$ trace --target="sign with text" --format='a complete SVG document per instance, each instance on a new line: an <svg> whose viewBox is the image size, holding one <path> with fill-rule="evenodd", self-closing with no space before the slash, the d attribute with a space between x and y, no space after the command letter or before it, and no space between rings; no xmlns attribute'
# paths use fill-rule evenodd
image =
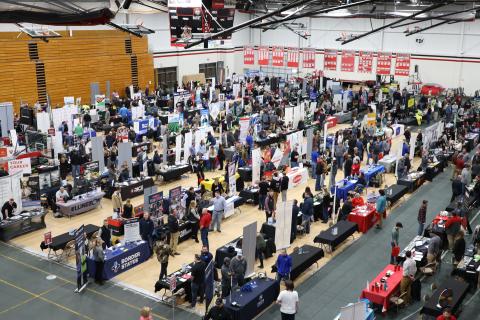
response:
<svg viewBox="0 0 480 320"><path fill-rule="evenodd" d="M267 46L259 46L258 51L258 64L261 65L269 65L269 47Z"/></svg>
<svg viewBox="0 0 480 320"><path fill-rule="evenodd" d="M52 233L51 231L44 233L44 244L48 246L48 245L52 243Z"/></svg>
<svg viewBox="0 0 480 320"><path fill-rule="evenodd" d="M363 51L359 51L359 54L358 65L357 69L359 73L370 73L372 72L373 58L373 53L371 52Z"/></svg>
<svg viewBox="0 0 480 320"><path fill-rule="evenodd" d="M337 50L332 50L326 49L324 53L324 69L327 70L336 71L337 67Z"/></svg>
<svg viewBox="0 0 480 320"><path fill-rule="evenodd" d="M135 242L141 240L140 232L139 223L138 219L129 219L131 220L126 220L124 223L124 239L125 243Z"/></svg>
<svg viewBox="0 0 480 320"><path fill-rule="evenodd" d="M288 48L287 51L287 66L290 67L298 68L299 66L299 54L300 56L299 49L297 48Z"/></svg>
<svg viewBox="0 0 480 320"><path fill-rule="evenodd" d="M31 159L29 158L22 158L24 159L20 159L12 160L8 161L8 171L10 175L11 175L17 172L21 172L24 174L31 174Z"/></svg>
<svg viewBox="0 0 480 320"><path fill-rule="evenodd" d="M396 55L395 71L395 75L398 76L409 76L410 70L410 54L406 54L398 53Z"/></svg>
<svg viewBox="0 0 480 320"><path fill-rule="evenodd" d="M379 52L377 58L377 63L376 74L381 75L390 75L391 73L391 63L392 57L391 53L387 53Z"/></svg>
<svg viewBox="0 0 480 320"><path fill-rule="evenodd" d="M284 47L274 46L272 48L272 65L275 66L284 66Z"/></svg>
<svg viewBox="0 0 480 320"><path fill-rule="evenodd" d="M307 49L303 49L303 68L315 68L315 49L311 48Z"/></svg>
<svg viewBox="0 0 480 320"><path fill-rule="evenodd" d="M343 52L342 50L341 65L341 71L344 72L354 72L355 56L355 51L345 50Z"/></svg>
<svg viewBox="0 0 480 320"><path fill-rule="evenodd" d="M244 57L244 64L249 65L253 65L254 63L254 47L252 46L244 46L244 51L243 49Z"/></svg>

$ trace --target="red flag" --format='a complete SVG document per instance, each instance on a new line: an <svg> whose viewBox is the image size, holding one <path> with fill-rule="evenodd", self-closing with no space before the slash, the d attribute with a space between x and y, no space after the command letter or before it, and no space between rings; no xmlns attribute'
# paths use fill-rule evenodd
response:
<svg viewBox="0 0 480 320"><path fill-rule="evenodd" d="M324 53L324 70L331 70L336 71L337 67L337 50L330 50L326 49Z"/></svg>
<svg viewBox="0 0 480 320"><path fill-rule="evenodd" d="M307 49L303 49L303 68L315 68L315 49L309 48Z"/></svg>
<svg viewBox="0 0 480 320"><path fill-rule="evenodd" d="M384 53L380 52L376 55L378 55L377 60L377 68L376 73L379 75L390 75L391 73L391 61L392 57L391 53Z"/></svg>
<svg viewBox="0 0 480 320"><path fill-rule="evenodd" d="M357 69L359 73L371 73L372 71L373 57L373 52L359 51L359 58L358 69Z"/></svg>
<svg viewBox="0 0 480 320"><path fill-rule="evenodd" d="M272 65L275 66L284 66L284 49L283 47L273 46L272 49Z"/></svg>
<svg viewBox="0 0 480 320"><path fill-rule="evenodd" d="M341 71L344 72L354 72L355 56L355 51L344 51L346 50L342 51L341 64Z"/></svg>
<svg viewBox="0 0 480 320"><path fill-rule="evenodd" d="M253 65L254 63L254 47L252 46L244 46L244 64L249 65Z"/></svg>
<svg viewBox="0 0 480 320"><path fill-rule="evenodd" d="M398 76L409 76L410 72L410 54L406 54L398 53L396 55L395 71L395 75Z"/></svg>
<svg viewBox="0 0 480 320"><path fill-rule="evenodd" d="M269 59L270 61L269 54L269 47L267 46L259 46L258 51L258 64L261 65L269 65Z"/></svg>
<svg viewBox="0 0 480 320"><path fill-rule="evenodd" d="M287 66L290 67L298 68L299 66L299 49L297 48L288 48L287 51Z"/></svg>

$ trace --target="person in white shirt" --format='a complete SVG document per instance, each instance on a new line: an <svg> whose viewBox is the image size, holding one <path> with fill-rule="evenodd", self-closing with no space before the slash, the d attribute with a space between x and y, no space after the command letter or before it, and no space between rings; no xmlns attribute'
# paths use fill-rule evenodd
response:
<svg viewBox="0 0 480 320"><path fill-rule="evenodd" d="M409 304L411 300L411 285L414 280L417 269L416 262L411 256L411 251L407 251L405 255L406 255L406 259L403 264L403 275L400 286L400 293L402 296L405 292L404 298L405 304Z"/></svg>
<svg viewBox="0 0 480 320"><path fill-rule="evenodd" d="M298 310L299 302L298 292L294 290L294 283L290 280L285 281L286 290L281 291L277 299L276 303L280 305L281 319L284 320L294 320L296 314Z"/></svg>
<svg viewBox="0 0 480 320"><path fill-rule="evenodd" d="M56 202L66 202L65 199L67 199L69 196L68 192L67 192L63 186L56 192Z"/></svg>

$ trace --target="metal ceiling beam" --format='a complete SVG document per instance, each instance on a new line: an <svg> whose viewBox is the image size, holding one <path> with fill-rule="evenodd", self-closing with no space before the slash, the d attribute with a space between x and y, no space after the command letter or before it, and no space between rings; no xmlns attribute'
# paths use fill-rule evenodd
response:
<svg viewBox="0 0 480 320"><path fill-rule="evenodd" d="M142 38L142 34L139 34L121 26L114 23L110 21L106 24L108 25L119 30L126 32L140 38Z"/></svg>
<svg viewBox="0 0 480 320"><path fill-rule="evenodd" d="M462 10L458 11L449 13L442 14L434 17L429 17L416 20L412 22L396 25L392 26L391 28L393 29L405 26L422 22L431 20L435 20L441 18L457 14L473 11L477 11L479 9L473 8L468 8L470 9Z"/></svg>
<svg viewBox="0 0 480 320"><path fill-rule="evenodd" d="M374 2L376 0L364 0L353 3L325 8L320 9L307 12L297 15L290 16L280 19L275 22L271 22L271 21L251 26L253 28L260 28L274 24L288 21L309 16L312 16L318 14L326 13L337 10L344 9L360 5L367 4Z"/></svg>
<svg viewBox="0 0 480 320"><path fill-rule="evenodd" d="M406 37L428 30L444 24L451 24L461 22L464 20L451 21L449 20L445 21L443 21L426 27L414 30L406 33Z"/></svg>
<svg viewBox="0 0 480 320"><path fill-rule="evenodd" d="M242 29L248 27L253 24L281 13L285 11L310 2L314 2L316 0L297 0L283 7L278 9L259 17L254 18L250 20L240 24L211 35L199 40L197 40L188 44L183 48L187 49L202 43L205 41L221 36L228 34L230 34L234 32Z"/></svg>
<svg viewBox="0 0 480 320"><path fill-rule="evenodd" d="M349 39L342 42L341 44L343 45L357 40L382 30L390 27L404 21L409 20L419 15L436 9L442 7L451 3L452 2L445 2L443 3L435 4L408 16L395 21L381 27L379 27L367 32L353 37Z"/></svg>

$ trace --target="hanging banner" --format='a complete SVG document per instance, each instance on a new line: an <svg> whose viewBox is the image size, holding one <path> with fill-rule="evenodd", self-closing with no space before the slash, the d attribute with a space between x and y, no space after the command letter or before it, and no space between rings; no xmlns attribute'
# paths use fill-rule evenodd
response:
<svg viewBox="0 0 480 320"><path fill-rule="evenodd" d="M267 46L259 46L258 49L258 64L261 65L269 65L269 47Z"/></svg>
<svg viewBox="0 0 480 320"><path fill-rule="evenodd" d="M273 46L272 49L272 65L275 66L284 66L284 49L283 47Z"/></svg>
<svg viewBox="0 0 480 320"><path fill-rule="evenodd" d="M74 234L75 244L76 267L77 275L77 292L81 292L87 284L88 279L86 275L87 271L87 265L85 247L85 243L86 239L83 225L76 230Z"/></svg>
<svg viewBox="0 0 480 320"><path fill-rule="evenodd" d="M395 75L398 76L409 76L410 70L410 54L406 54L398 53L396 55L395 71Z"/></svg>
<svg viewBox="0 0 480 320"><path fill-rule="evenodd" d="M377 55L377 63L376 74L381 75L390 75L391 73L391 61L392 57L391 53L385 53L379 52Z"/></svg>
<svg viewBox="0 0 480 320"><path fill-rule="evenodd" d="M288 48L287 51L287 66L290 67L298 68L299 66L299 49L297 48Z"/></svg>
<svg viewBox="0 0 480 320"><path fill-rule="evenodd" d="M257 148L252 151L252 180L253 182L260 181L260 169L262 160L261 157L261 153L260 148Z"/></svg>
<svg viewBox="0 0 480 320"><path fill-rule="evenodd" d="M355 56L355 51L346 50L347 51L343 50L345 51L342 51L341 62L341 71L344 72L354 72Z"/></svg>
<svg viewBox="0 0 480 320"><path fill-rule="evenodd" d="M372 72L373 58L373 52L361 51L359 51L359 60L357 69L359 73L370 73Z"/></svg>
<svg viewBox="0 0 480 320"><path fill-rule="evenodd" d="M336 71L337 67L337 50L330 50L326 49L324 52L324 70L329 70Z"/></svg>
<svg viewBox="0 0 480 320"><path fill-rule="evenodd" d="M303 68L315 68L315 49L311 48L307 48L309 49L303 49Z"/></svg>
<svg viewBox="0 0 480 320"><path fill-rule="evenodd" d="M244 54L244 64L249 65L253 65L254 63L254 47L252 46L244 46L243 52Z"/></svg>

